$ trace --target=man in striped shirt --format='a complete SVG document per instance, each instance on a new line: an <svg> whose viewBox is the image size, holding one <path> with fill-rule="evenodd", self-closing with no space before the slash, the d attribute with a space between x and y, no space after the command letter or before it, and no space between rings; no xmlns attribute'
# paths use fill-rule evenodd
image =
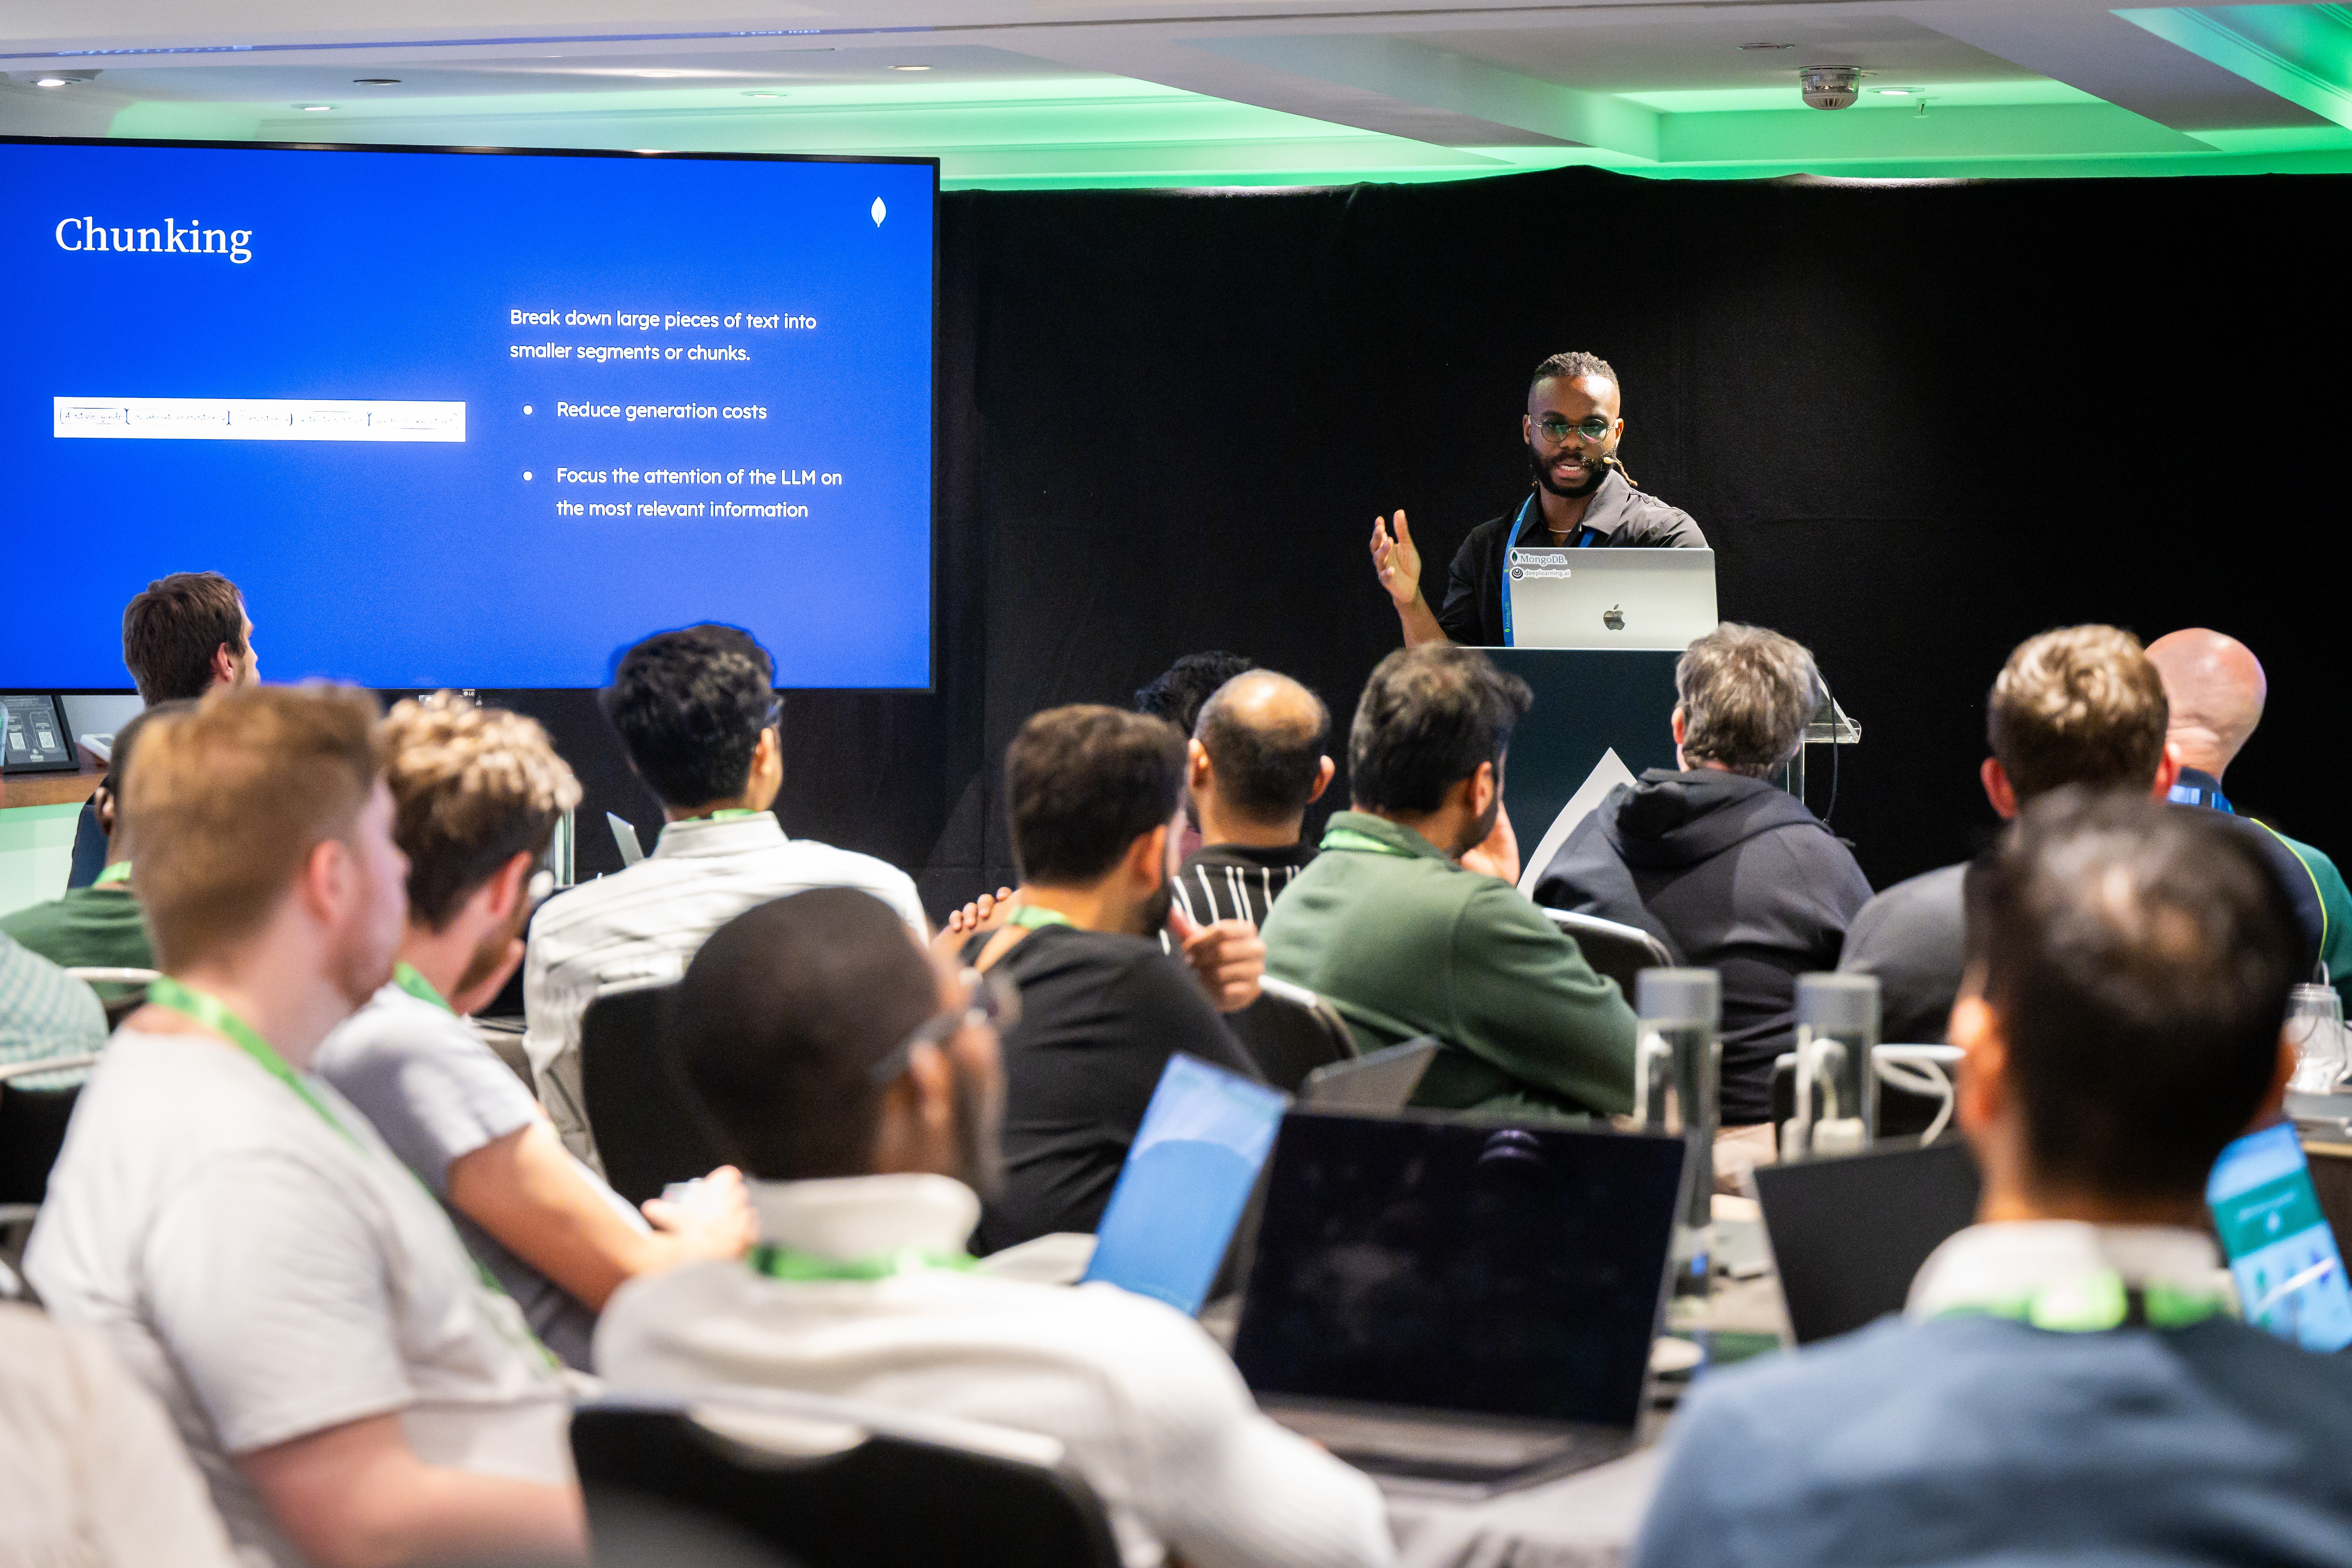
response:
<svg viewBox="0 0 2352 1568"><path fill-rule="evenodd" d="M1226 918L1262 926L1275 900L1314 856L1316 847L1300 840L1307 809L1329 786L1336 766L1324 751L1329 730L1328 711L1317 695L1297 680L1271 670L1251 670L1226 682L1202 704L1188 750L1187 810L1202 836L1202 847L1185 861L1174 884L1175 904L1202 927Z"/></svg>

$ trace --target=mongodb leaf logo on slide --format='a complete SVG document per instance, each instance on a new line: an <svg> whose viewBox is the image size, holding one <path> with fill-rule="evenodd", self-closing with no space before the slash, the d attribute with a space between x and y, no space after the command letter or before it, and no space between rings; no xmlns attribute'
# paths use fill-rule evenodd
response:
<svg viewBox="0 0 2352 1568"><path fill-rule="evenodd" d="M219 255L237 265L251 260L252 229L204 228L200 220L191 219L185 228L168 216L158 225L136 225L126 227L100 225L94 216L59 219L53 232L58 247L68 251L131 254Z"/></svg>

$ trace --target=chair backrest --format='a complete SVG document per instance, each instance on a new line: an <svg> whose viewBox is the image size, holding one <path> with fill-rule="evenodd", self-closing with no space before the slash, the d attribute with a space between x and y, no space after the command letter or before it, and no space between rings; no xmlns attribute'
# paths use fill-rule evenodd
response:
<svg viewBox="0 0 2352 1568"><path fill-rule="evenodd" d="M6 1084L5 1077L26 1077L88 1067L98 1058L85 1056L35 1063L11 1064L19 1070L0 1076L0 1205L38 1205L45 1201L48 1177L61 1150L79 1088L26 1089Z"/></svg>
<svg viewBox="0 0 2352 1568"><path fill-rule="evenodd" d="M1270 977L1264 978L1258 1001L1227 1016L1234 1033L1269 1083L1287 1093L1297 1093L1309 1073L1318 1068L1359 1055L1350 1029L1328 1002L1305 988Z"/></svg>
<svg viewBox="0 0 2352 1568"><path fill-rule="evenodd" d="M1541 911L1564 933L1575 940L1588 963L1600 974L1614 981L1630 1001L1635 991L1635 975L1644 968L1675 967L1675 960L1664 944L1647 931L1599 917L1545 907Z"/></svg>
<svg viewBox="0 0 2352 1568"><path fill-rule="evenodd" d="M882 1429L824 1414L734 1405L731 1394L723 1405L600 1400L575 1409L570 1436L593 1533L603 1533L600 1522L650 1501L724 1521L803 1568L1118 1568L1119 1554L1100 1502L1085 1482L1066 1466L1046 1462L1059 1446L1024 1435L1031 1458Z"/></svg>
<svg viewBox="0 0 2352 1568"><path fill-rule="evenodd" d="M159 972L150 968L77 966L66 969L67 975L90 984L100 996L110 1032L145 1004L148 985L160 977Z"/></svg>
<svg viewBox="0 0 2352 1568"><path fill-rule="evenodd" d="M586 1010L582 1024L582 1079L585 1112L610 1185L634 1205L659 1195L666 1185L704 1175L721 1162L711 1135L690 1101L675 1058L668 1022L674 984L617 993L598 997Z"/></svg>

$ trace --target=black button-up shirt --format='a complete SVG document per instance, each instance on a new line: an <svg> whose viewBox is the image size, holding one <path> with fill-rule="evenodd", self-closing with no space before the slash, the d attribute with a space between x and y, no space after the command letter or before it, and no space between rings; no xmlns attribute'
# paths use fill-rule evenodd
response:
<svg viewBox="0 0 2352 1568"><path fill-rule="evenodd" d="M1435 616L1448 638L1457 644L1499 647L1506 642L1500 594L1506 560L1515 529L1525 520L1534 545L1550 544L1531 494L1528 500L1474 529L1453 559L1444 599ZM1690 515L1633 488L1612 468L1591 497L1577 535L1568 542L1570 547L1651 548L1708 548L1704 533Z"/></svg>

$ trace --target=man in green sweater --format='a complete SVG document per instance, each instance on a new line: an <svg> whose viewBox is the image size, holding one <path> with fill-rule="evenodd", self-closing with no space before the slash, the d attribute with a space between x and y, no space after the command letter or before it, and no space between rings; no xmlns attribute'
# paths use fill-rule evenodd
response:
<svg viewBox="0 0 2352 1568"><path fill-rule="evenodd" d="M156 964L142 912L134 891L131 853L117 805L130 776L131 753L142 728L152 717L194 707L192 700L161 702L132 718L114 737L108 779L100 784L91 804L108 847L103 869L91 886L68 889L60 899L18 910L0 921L0 932L62 968L153 968ZM105 983L95 987L102 1000L112 1003L141 991L143 987Z"/></svg>
<svg viewBox="0 0 2352 1568"><path fill-rule="evenodd" d="M1317 858L1277 899L1263 929L1267 973L1323 994L1346 1019L1365 1051L1425 1034L1444 1042L1413 1098L1423 1107L1517 1114L1611 1114L1631 1110L1635 1019L1614 983L1596 974L1575 945L1507 881L1463 867L1459 857L1486 841L1496 824L1511 730L1533 700L1528 686L1471 648L1438 644L1395 651L1376 667L1360 699L1349 738L1353 808L1330 819Z"/></svg>

